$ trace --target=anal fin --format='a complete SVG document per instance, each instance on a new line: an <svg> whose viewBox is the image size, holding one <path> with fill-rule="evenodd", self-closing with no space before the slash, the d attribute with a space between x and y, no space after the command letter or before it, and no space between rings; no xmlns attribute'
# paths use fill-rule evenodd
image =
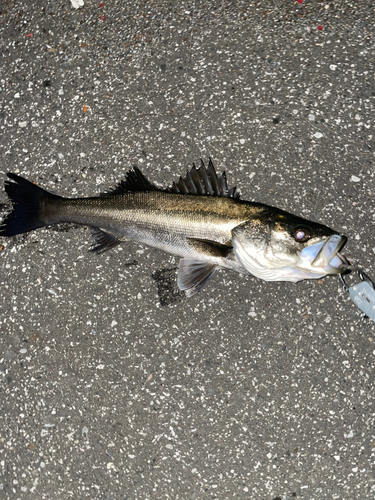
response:
<svg viewBox="0 0 375 500"><path fill-rule="evenodd" d="M102 253L120 244L122 241L118 239L109 233L99 228L94 228L93 235L98 245L90 249L90 251L98 253Z"/></svg>
<svg viewBox="0 0 375 500"><path fill-rule="evenodd" d="M184 290L188 298L201 290L214 276L218 269L217 265L201 261L198 261L186 258L182 258L180 261L177 282L179 289Z"/></svg>

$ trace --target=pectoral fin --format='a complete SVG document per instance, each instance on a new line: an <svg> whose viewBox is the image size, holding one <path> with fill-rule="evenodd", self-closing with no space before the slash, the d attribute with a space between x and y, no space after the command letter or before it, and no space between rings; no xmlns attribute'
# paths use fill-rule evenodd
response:
<svg viewBox="0 0 375 500"><path fill-rule="evenodd" d="M213 241L200 239L188 238L187 239L191 248L203 255L209 257L226 258L232 250L232 246L230 245L223 244Z"/></svg>
<svg viewBox="0 0 375 500"><path fill-rule="evenodd" d="M187 296L190 297L202 289L213 277L216 273L218 269L216 265L210 263L183 258L180 261L177 282L179 289L184 290Z"/></svg>

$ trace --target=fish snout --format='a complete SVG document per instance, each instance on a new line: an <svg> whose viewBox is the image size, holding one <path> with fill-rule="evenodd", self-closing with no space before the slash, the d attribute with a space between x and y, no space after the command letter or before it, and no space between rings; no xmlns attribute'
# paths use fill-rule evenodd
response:
<svg viewBox="0 0 375 500"><path fill-rule="evenodd" d="M347 241L347 237L343 235L332 235L319 245L321 246L311 264L312 267L321 268L328 274L340 274L345 272L351 264L346 257L339 252L343 248Z"/></svg>

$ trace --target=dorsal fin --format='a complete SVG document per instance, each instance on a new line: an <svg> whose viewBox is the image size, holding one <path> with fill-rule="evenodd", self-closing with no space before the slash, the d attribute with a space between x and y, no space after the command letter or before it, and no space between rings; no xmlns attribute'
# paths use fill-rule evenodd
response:
<svg viewBox="0 0 375 500"><path fill-rule="evenodd" d="M188 171L185 178L181 177L177 182L173 182L173 186L164 190L166 192L178 194L201 195L206 195L224 197L239 199L240 195L236 187L228 188L226 176L224 171L219 178L217 175L212 161L210 157L207 169L201 159L201 165L198 169L193 162L192 170ZM114 188L106 193L101 193L101 197L119 195L130 192L139 192L162 191L147 179L138 167L134 166L133 169L128 171L125 176L125 180L123 180Z"/></svg>
<svg viewBox="0 0 375 500"><path fill-rule="evenodd" d="M201 166L197 169L194 163L191 170L187 172L186 178L182 177L169 188L165 191L172 193L179 194L202 195L220 196L238 199L240 195L236 187L228 189L227 181L225 171L219 178L217 175L212 161L210 157L207 169L201 159Z"/></svg>
<svg viewBox="0 0 375 500"><path fill-rule="evenodd" d="M142 191L146 192L153 191L160 191L160 189L148 180L140 170L138 167L134 166L133 169L128 171L125 176L125 180L123 180L114 188L107 193L102 193L101 196L107 196L120 195L129 192L138 192Z"/></svg>

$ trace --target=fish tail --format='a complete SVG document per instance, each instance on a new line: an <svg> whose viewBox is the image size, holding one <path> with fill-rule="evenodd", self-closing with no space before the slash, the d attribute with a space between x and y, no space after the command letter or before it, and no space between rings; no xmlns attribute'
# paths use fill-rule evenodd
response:
<svg viewBox="0 0 375 500"><path fill-rule="evenodd" d="M27 232L48 225L49 223L44 216L44 210L45 202L59 197L48 192L29 181L13 173L8 173L7 177L15 182L6 181L5 186L5 190L13 204L13 208L12 212L8 214L0 228L0 236L11 236Z"/></svg>

